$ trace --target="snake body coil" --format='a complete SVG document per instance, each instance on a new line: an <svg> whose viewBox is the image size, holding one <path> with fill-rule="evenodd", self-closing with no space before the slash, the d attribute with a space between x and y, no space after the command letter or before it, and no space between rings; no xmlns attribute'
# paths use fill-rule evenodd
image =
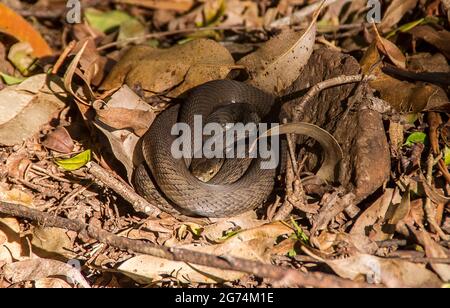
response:
<svg viewBox="0 0 450 308"><path fill-rule="evenodd" d="M257 207L265 201L272 192L277 169L261 169L262 158L257 158L252 160L249 167L241 177L236 180L228 181L224 179L219 181L215 180L207 183L201 181L189 171L189 160L175 158L171 153L172 144L177 136L172 136L171 132L173 125L180 122L188 124L192 133L195 115L201 115L205 120L216 111L230 104L249 105L245 110L254 110L263 122L269 119L277 121L279 106L275 97L251 86L240 82L229 80L217 80L206 83L191 90L183 97L183 103L172 107L166 110L159 115L143 138L143 154L146 161L136 169L134 177L134 184L139 194L166 212L209 217L225 217L234 216ZM292 133L303 134L317 140L325 151L323 164L317 174L326 180L333 180L335 176L334 172L342 155L341 149L335 140L330 134L318 127L307 123L293 123L284 127L285 133ZM224 164L222 169L226 169L222 174L236 175L238 168L233 168L233 164ZM280 151L282 156L286 154L286 149L282 146Z"/></svg>
<svg viewBox="0 0 450 308"><path fill-rule="evenodd" d="M169 199L182 213L210 217L223 217L232 216L254 208L265 201L273 189L276 170L272 169L264 170L260 168L260 159L254 159L249 168L241 178L232 184L209 184L201 181L191 174L183 158L179 159L174 158L171 152L171 146L176 137L171 135L172 126L178 122L187 123L192 129L195 115L201 115L206 118L220 107L230 104L243 103L252 105L262 119L266 118L275 102L274 97L246 84L230 80L217 80L205 84L191 90L186 96L182 105L173 106L159 115L143 138L143 153L148 169L141 165L136 172L135 179L135 185L139 193L165 210L170 206L164 199ZM157 192L150 181L152 177L156 184ZM147 174L150 169L151 175Z"/></svg>

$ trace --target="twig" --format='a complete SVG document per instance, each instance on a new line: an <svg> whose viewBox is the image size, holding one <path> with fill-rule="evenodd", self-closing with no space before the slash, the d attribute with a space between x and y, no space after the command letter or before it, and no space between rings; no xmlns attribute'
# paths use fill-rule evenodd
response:
<svg viewBox="0 0 450 308"><path fill-rule="evenodd" d="M360 82L364 80L367 81L374 80L376 76L367 76L361 74L348 76L343 75L323 81L315 85L304 95L302 99L295 107L295 112L302 114L305 107L317 94L326 89L346 84ZM283 97L281 100L283 101Z"/></svg>
<svg viewBox="0 0 450 308"><path fill-rule="evenodd" d="M306 17L310 15L315 13L320 7L323 2L323 8L327 7L340 0L331 0L321 1L319 0L312 4L305 7L300 10L289 16L278 19L274 21L270 24L270 28L277 28L290 25L297 23L301 21ZM350 2L352 0L343 0L346 2Z"/></svg>
<svg viewBox="0 0 450 308"><path fill-rule="evenodd" d="M327 287L343 288L356 287L360 288L365 287L377 287L366 283L355 282L327 274L319 273L305 273L292 269L287 269L254 261L227 256L219 256L178 248L170 248L150 243L140 240L133 240L110 233L92 225L88 225L80 221L73 220L59 217L55 217L43 212L20 205L8 203L0 201L0 213L7 215L26 219L51 227L55 227L73 231L113 247L124 250L130 250L137 253L145 254L174 261L178 261L228 270L238 271L255 275L259 277L268 278L285 285L294 286Z"/></svg>
<svg viewBox="0 0 450 308"><path fill-rule="evenodd" d="M52 70L52 74L57 74L58 71L61 66L64 62L67 57L70 53L75 47L76 45L76 41L71 41L64 50L58 59L54 66Z"/></svg>
<svg viewBox="0 0 450 308"><path fill-rule="evenodd" d="M151 204L146 200L142 197L135 193L134 190L123 182L119 180L112 174L94 162L90 162L87 166L89 173L97 179L113 190L127 201L132 205L135 211L139 212L143 212L152 217L156 217L161 214L161 210L155 206Z"/></svg>
<svg viewBox="0 0 450 308"><path fill-rule="evenodd" d="M450 240L450 236L446 235L441 228L437 222L436 217L436 209L433 205L430 198L426 197L424 208L426 214L427 220L430 225L440 237L441 239L446 241ZM434 158L431 150L427 162L427 172L426 177L427 183L430 187L432 184L433 176Z"/></svg>
<svg viewBox="0 0 450 308"><path fill-rule="evenodd" d="M206 27L192 28L173 30L154 33L151 33L144 35L133 37L110 43L103 45L98 47L97 50L100 51L117 46L118 44L131 43L142 40L146 39L157 38L175 35L180 34L192 33L204 31L223 31L228 30L232 31L255 30L264 30L261 28L250 28L246 26L217 26L215 27Z"/></svg>

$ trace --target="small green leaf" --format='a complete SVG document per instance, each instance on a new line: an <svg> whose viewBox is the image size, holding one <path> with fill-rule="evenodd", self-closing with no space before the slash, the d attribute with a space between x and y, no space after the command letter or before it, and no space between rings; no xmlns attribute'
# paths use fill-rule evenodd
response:
<svg viewBox="0 0 450 308"><path fill-rule="evenodd" d="M444 152L444 157L445 163L448 167L450 164L450 148L446 146Z"/></svg>
<svg viewBox="0 0 450 308"><path fill-rule="evenodd" d="M22 75L27 76L32 69L33 64L36 60L32 54L33 53L33 49L29 43L25 42L20 42L13 45L10 49L8 53L8 59L14 66L16 68L20 71Z"/></svg>
<svg viewBox="0 0 450 308"><path fill-rule="evenodd" d="M416 20L401 26L398 29L394 30L388 34L386 38L388 39L392 37L399 32L407 32L418 26L423 24L427 22L425 18L421 18L423 19Z"/></svg>
<svg viewBox="0 0 450 308"><path fill-rule="evenodd" d="M87 150L69 159L59 159L55 161L58 166L59 166L67 171L74 171L79 169L83 167L89 162L91 161L91 150Z"/></svg>
<svg viewBox="0 0 450 308"><path fill-rule="evenodd" d="M297 251L296 253L295 249L291 249L288 253L288 257L294 258L293 257L297 256Z"/></svg>
<svg viewBox="0 0 450 308"><path fill-rule="evenodd" d="M416 132L416 133L411 134L407 139L406 143L403 145L407 146L411 146L414 144L420 143L425 144L427 137L428 136L424 133L420 132Z"/></svg>
<svg viewBox="0 0 450 308"><path fill-rule="evenodd" d="M309 241L309 237L305 234L303 230L297 223L293 218L291 215L291 221L295 228L296 228L296 233L295 231L296 238L306 244L308 244Z"/></svg>
<svg viewBox="0 0 450 308"><path fill-rule="evenodd" d="M224 241L232 237L240 232L240 230L230 230L226 232L225 235L220 238L219 237L219 241Z"/></svg>
<svg viewBox="0 0 450 308"><path fill-rule="evenodd" d="M4 81L7 85L11 85L20 84L21 82L25 80L25 78L19 78L0 72L0 75Z"/></svg>
<svg viewBox="0 0 450 308"><path fill-rule="evenodd" d="M109 11L107 12L103 12L99 10L91 8L87 8L85 11L85 15L86 19L91 26L95 29L105 33L116 28L120 26L125 22L135 18L122 11L116 10Z"/></svg>

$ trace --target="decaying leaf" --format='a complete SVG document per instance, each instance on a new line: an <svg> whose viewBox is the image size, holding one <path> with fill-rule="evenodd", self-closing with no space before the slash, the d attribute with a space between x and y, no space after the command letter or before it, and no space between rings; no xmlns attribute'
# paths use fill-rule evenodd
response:
<svg viewBox="0 0 450 308"><path fill-rule="evenodd" d="M224 79L232 69L236 68L233 58L227 49L214 41L206 39L198 39L181 45L177 45L168 49L160 49L147 46L137 46L130 49L122 58L107 77L102 86L103 89L108 90L122 87L123 82L133 89L140 88L150 95L157 94L164 94L170 97L175 97L189 89L206 82L217 79Z"/></svg>
<svg viewBox="0 0 450 308"><path fill-rule="evenodd" d="M309 27L302 32L298 32L291 30L286 30L277 36L268 41L256 51L240 60L238 64L245 66L250 76L249 83L263 90L276 94L290 86L298 77L300 70L308 61L312 53L316 35L316 20L313 20Z"/></svg>
<svg viewBox="0 0 450 308"><path fill-rule="evenodd" d="M109 140L113 153L118 160L123 164L127 171L128 178L131 179L134 168L142 162L142 154L140 154L140 150L137 146L140 137L150 126L156 116L150 105L137 96L128 86L125 85L113 95L103 110L97 110L97 116L94 124Z"/></svg>
<svg viewBox="0 0 450 308"><path fill-rule="evenodd" d="M7 264L12 262L15 260L19 260L23 259L23 255L26 250L26 244L21 242L20 231L20 226L18 220L15 218L0 218L0 264L5 263Z"/></svg>
<svg viewBox="0 0 450 308"><path fill-rule="evenodd" d="M401 260L385 259L365 254L358 254L358 255L339 260L327 260L326 263L340 276L344 278L355 280L359 278L365 278L365 280L371 283L383 284L388 287L394 288L405 287L441 287L443 283L434 273L426 269L424 265L409 262Z"/></svg>
<svg viewBox="0 0 450 308"><path fill-rule="evenodd" d="M9 87L0 91L0 128L0 145L7 145L11 146L19 143L37 133L42 125L47 124L57 113L65 107L65 101L62 101L68 96L65 92L54 79L45 74L40 74L27 79L19 85Z"/></svg>
<svg viewBox="0 0 450 308"><path fill-rule="evenodd" d="M382 72L380 65L378 64L380 57L375 42L369 48L361 61L362 70L365 74L370 72L378 78L370 83L371 87L380 92L381 98L390 104L394 108L399 111L408 112L420 112L434 105L438 105L443 101L448 101L444 90L437 86L429 84L415 84L396 79Z"/></svg>
<svg viewBox="0 0 450 308"><path fill-rule="evenodd" d="M48 134L44 140L43 139L42 144L47 148L64 154L68 154L72 152L75 146L73 141L71 137L67 131L64 127L57 127L55 130Z"/></svg>
<svg viewBox="0 0 450 308"><path fill-rule="evenodd" d="M33 231L32 238L31 242L33 246L39 249L48 256L53 255L60 255L65 257L69 259L75 257L75 254L71 251L73 251L73 243L66 230L61 229L57 228L45 227L36 227ZM37 252L36 253L42 257L46 256Z"/></svg>
<svg viewBox="0 0 450 308"><path fill-rule="evenodd" d="M433 240L428 232L424 231L415 231L414 233L418 239L420 243L424 246L427 257L432 258L440 258L444 259L448 258L448 251L443 247ZM443 281L448 282L450 281L450 264L442 264L431 262L431 266L435 271L439 275Z"/></svg>
<svg viewBox="0 0 450 308"><path fill-rule="evenodd" d="M26 281L34 281L53 276L65 276L73 283L77 283L85 288L90 288L89 284L78 270L73 267L69 264L54 260L35 258L8 264L3 267L3 272L6 278L14 283Z"/></svg>
<svg viewBox="0 0 450 308"><path fill-rule="evenodd" d="M435 29L428 25L424 25L422 26L416 27L410 31L414 36L420 38L433 45L437 48L450 60L450 44L447 43L450 41L450 32L445 30L441 30L439 31Z"/></svg>
<svg viewBox="0 0 450 308"><path fill-rule="evenodd" d="M388 31L400 21L408 11L412 10L417 4L418 0L393 0L389 6L379 26L380 30L384 32Z"/></svg>

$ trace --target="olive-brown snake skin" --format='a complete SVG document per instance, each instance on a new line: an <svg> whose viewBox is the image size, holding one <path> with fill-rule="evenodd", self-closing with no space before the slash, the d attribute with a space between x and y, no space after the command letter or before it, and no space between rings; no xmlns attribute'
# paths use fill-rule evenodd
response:
<svg viewBox="0 0 450 308"><path fill-rule="evenodd" d="M240 82L229 80L218 80L204 84L193 89L183 97L183 103L169 108L159 115L143 138L143 145L142 149L146 164L138 167L134 177L134 184L138 192L150 202L168 212L174 212L174 208L183 214L210 217L225 217L234 216L257 207L265 202L273 190L276 173L277 169L269 169L265 170L260 168L261 158L254 159L247 170L236 182L229 184L216 184L204 183L191 174L184 159L175 159L171 152L172 142L178 137L171 135L172 126L178 122L185 122L192 127L194 115L201 115L206 118L221 106L234 103L241 103L250 104L257 112L261 119L267 119L276 103L275 97L251 86ZM311 125L305 127L303 134L310 136ZM333 142L333 140L317 140L323 144ZM324 136L318 136L322 139L329 138L325 131ZM313 137L317 139L317 132Z"/></svg>

